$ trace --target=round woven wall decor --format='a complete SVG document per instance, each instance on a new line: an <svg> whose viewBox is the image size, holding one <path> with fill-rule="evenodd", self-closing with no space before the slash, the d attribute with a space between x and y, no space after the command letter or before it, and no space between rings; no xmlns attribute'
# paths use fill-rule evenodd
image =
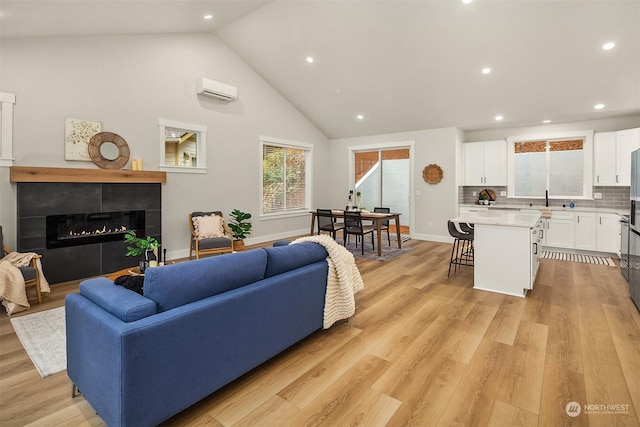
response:
<svg viewBox="0 0 640 427"><path fill-rule="evenodd" d="M101 132L94 135L90 140L88 146L89 155L92 161L101 168L108 169L120 169L125 166L129 159L130 153L128 145L122 137L112 132ZM101 147L103 144L108 142L113 143L118 149L119 155L114 159L108 159L103 156L101 151Z"/></svg>
<svg viewBox="0 0 640 427"><path fill-rule="evenodd" d="M436 164L430 164L424 168L423 173L422 173L424 181L430 184L436 184L440 182L443 176L443 172L440 166Z"/></svg>

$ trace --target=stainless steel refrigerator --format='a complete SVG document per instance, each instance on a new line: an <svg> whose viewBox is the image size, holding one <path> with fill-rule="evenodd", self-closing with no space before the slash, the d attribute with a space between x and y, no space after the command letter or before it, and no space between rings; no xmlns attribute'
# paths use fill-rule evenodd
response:
<svg viewBox="0 0 640 427"><path fill-rule="evenodd" d="M640 150L634 150L631 155L631 172L630 201L631 205L629 223L629 280L629 287L630 297L640 311Z"/></svg>

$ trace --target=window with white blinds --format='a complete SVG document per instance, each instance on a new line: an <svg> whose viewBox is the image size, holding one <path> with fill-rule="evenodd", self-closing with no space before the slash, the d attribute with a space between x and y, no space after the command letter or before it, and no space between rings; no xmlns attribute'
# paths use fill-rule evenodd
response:
<svg viewBox="0 0 640 427"><path fill-rule="evenodd" d="M525 141L519 140L511 140L512 162L509 179L510 197L518 197L543 198L548 190L549 197L560 199L564 198L571 199L590 198L592 194L592 178L590 173L592 166L592 137L588 135L584 137L552 138Z"/></svg>
<svg viewBox="0 0 640 427"><path fill-rule="evenodd" d="M261 138L262 166L262 215L279 214L306 211L310 210L310 201L311 175L310 171L312 146L304 143L265 138Z"/></svg>

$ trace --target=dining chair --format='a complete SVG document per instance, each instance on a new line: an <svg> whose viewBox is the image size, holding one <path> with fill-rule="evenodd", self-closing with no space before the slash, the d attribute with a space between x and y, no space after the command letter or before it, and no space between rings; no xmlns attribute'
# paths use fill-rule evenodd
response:
<svg viewBox="0 0 640 427"><path fill-rule="evenodd" d="M334 240L336 239L336 232L344 228L344 223L335 221L337 220L333 215L331 209L316 209L316 215L318 227L318 236L322 231L329 232Z"/></svg>
<svg viewBox="0 0 640 427"><path fill-rule="evenodd" d="M390 221L388 219L381 222L381 230L386 230L388 239L388 243L390 247L390 238L389 223ZM390 208L386 207L374 207L374 213L390 213ZM376 225L374 221L371 225Z"/></svg>
<svg viewBox="0 0 640 427"><path fill-rule="evenodd" d="M360 211L345 211L344 213L345 227L343 232L344 236L345 246L348 242L348 236L351 234L356 235L356 249L358 244L358 237L362 237L362 253L364 256L364 235L371 233L372 246L375 251L375 245L374 232L377 227L370 225L363 225Z"/></svg>

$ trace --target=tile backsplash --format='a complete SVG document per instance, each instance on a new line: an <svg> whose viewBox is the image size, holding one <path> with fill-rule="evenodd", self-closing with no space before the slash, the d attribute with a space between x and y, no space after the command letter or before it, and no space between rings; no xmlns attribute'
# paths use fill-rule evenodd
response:
<svg viewBox="0 0 640 427"><path fill-rule="evenodd" d="M630 208L630 187L619 187L604 186L600 187L593 187L593 193L601 193L602 199L586 200L573 200L576 208L582 207L597 208L606 208L626 210ZM459 186L459 204L473 204L478 198L477 194L486 188L491 188L497 195L497 199L496 203L502 205L531 205L535 207L540 207L545 205L545 198L508 198L505 196L500 196L501 191L508 191L506 186L487 187L481 186ZM549 206L562 207L563 204L568 207L571 199L549 199ZM475 197L472 192L476 192Z"/></svg>

